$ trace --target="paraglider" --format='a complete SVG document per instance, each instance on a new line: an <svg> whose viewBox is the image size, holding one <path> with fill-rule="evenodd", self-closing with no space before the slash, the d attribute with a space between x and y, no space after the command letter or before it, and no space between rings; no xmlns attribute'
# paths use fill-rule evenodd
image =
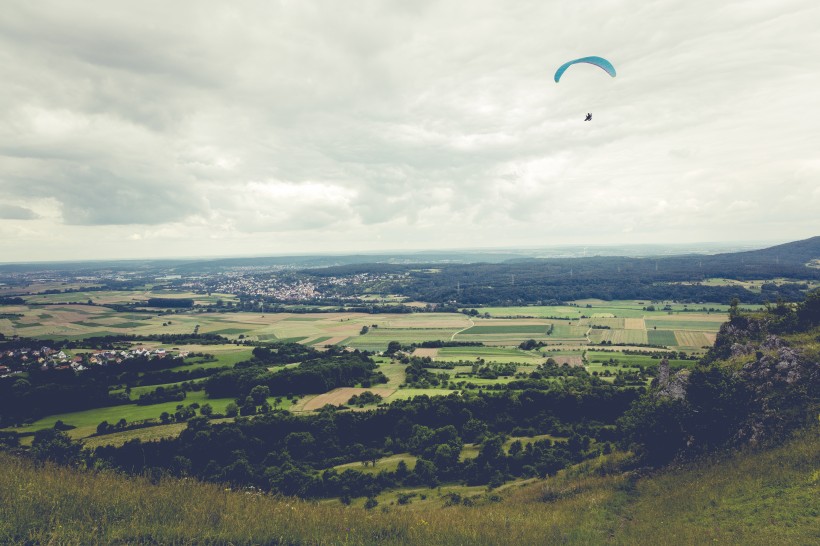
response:
<svg viewBox="0 0 820 546"><path fill-rule="evenodd" d="M594 56L590 56L573 60L565 63L558 68L554 76L555 83L558 83L565 71L571 66L578 63L588 63L597 66L605 71L612 77L616 77L616 71L612 63L602 57Z"/></svg>
<svg viewBox="0 0 820 546"><path fill-rule="evenodd" d="M610 75L612 77L616 77L616 71L611 62L601 57L595 56L590 56L573 60L565 63L559 67L555 73L554 79L557 84L566 70L571 66L578 63L584 63L591 64L600 68ZM592 117L592 113L588 113L583 121L591 121Z"/></svg>

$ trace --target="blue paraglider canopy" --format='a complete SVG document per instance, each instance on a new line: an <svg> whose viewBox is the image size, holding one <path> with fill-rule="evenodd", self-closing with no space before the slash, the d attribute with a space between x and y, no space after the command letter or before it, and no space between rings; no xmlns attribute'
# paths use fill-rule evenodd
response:
<svg viewBox="0 0 820 546"><path fill-rule="evenodd" d="M616 73L614 66L607 60L601 57L595 56L589 56L570 61L560 66L553 77L557 84L564 72L572 65L579 63L588 63L597 66L607 72L610 76L615 77Z"/></svg>

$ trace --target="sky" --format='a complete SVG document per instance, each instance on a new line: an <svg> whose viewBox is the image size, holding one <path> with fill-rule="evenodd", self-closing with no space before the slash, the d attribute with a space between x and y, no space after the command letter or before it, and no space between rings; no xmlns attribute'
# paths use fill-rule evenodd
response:
<svg viewBox="0 0 820 546"><path fill-rule="evenodd" d="M0 14L0 262L53 260L295 254L533 246L800 240L820 233L820 5L814 0L594 0L585 2L476 0L272 1L138 1L106 2L9 0ZM619 72L614 79L592 65L574 65L556 85L552 75L563 62L590 54L608 58Z"/></svg>

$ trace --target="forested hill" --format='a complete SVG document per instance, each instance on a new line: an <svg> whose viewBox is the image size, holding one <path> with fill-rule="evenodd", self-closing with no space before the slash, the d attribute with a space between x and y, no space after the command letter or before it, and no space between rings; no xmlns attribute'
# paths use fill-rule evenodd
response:
<svg viewBox="0 0 820 546"><path fill-rule="evenodd" d="M762 280L785 278L800 280L820 280L820 268L807 266L810 261L820 259L820 236L757 251L708 255L691 255L650 258L602 257L547 259L517 259L502 263L402 265L382 264L360 264L302 271L318 278L371 272L405 274L403 278L382 289L423 301L438 302L456 302L461 305L477 305L566 301L583 298L618 299L639 299L730 302L734 297L745 303L760 303L779 299L800 300L807 285L800 283L764 284L762 292L753 292L739 286L710 286L697 284L709 278L753 279Z"/></svg>
<svg viewBox="0 0 820 546"><path fill-rule="evenodd" d="M820 257L820 236L816 236L807 239L783 244L759 250L733 253L729 254L751 261L756 260L766 261L773 258L785 262L797 264L805 264ZM719 254L714 257L727 255L725 254Z"/></svg>
<svg viewBox="0 0 820 546"><path fill-rule="evenodd" d="M820 269L809 267L809 263L820 258L820 235L811 238L779 245L759 250L717 254L709 256L698 257L697 268L703 268L713 276L732 276L736 278L767 278L776 271L782 272L783 276L808 279L820 277ZM691 256L665 258L660 262L684 270L692 270Z"/></svg>

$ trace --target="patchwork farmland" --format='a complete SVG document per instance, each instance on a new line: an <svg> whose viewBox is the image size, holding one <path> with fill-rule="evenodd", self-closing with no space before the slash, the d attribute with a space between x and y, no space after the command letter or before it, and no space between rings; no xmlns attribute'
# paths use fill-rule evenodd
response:
<svg viewBox="0 0 820 546"><path fill-rule="evenodd" d="M474 366L514 366L515 373L526 378L550 357L560 366L582 367L606 381L614 381L614 370L656 366L660 360L635 353L662 348L697 355L714 342L716 332L727 316L722 312L694 312L678 304L654 304L654 309L641 301L602 302L590 299L563 306L484 308L479 314L422 312L409 314L372 314L348 312L295 313L206 312L191 310L153 310L121 312L107 305L144 299L150 292L90 292L86 294L59 294L28 298L25 304L0 306L0 335L15 337L74 340L103 336L211 333L227 338L226 343L208 344L170 343L144 340L132 343L132 348L187 353L185 369L231 368L237 363L251 358L251 343L289 341L321 349L331 345L380 352L393 340L408 348L426 342L441 342L437 348L415 348L412 355L430 358L446 366L432 371L446 378L437 387L407 385L406 365L388 356L375 358L388 383L371 388L345 387L322 394L308 394L289 399L269 398L270 407L299 412L315 411L327 405L345 405L352 395L368 390L381 394L385 403L420 396L444 395L469 389L494 388L514 380L515 376L478 377L471 373ZM32 433L61 421L75 427L68 433L94 447L108 441L118 444L137 437L147 440L177 435L182 428L173 424L124 431L101 437L94 434L99 422L157 420L163 412L176 412L178 401L143 406L129 404L48 416L27 425L22 432ZM210 404L215 412L224 413L232 398L208 399L202 390L187 394L184 404ZM173 384L134 387L129 393L132 400L159 387L172 388ZM691 365L693 360L672 361L675 366ZM81 351L68 350L69 358ZM518 347L526 343L532 351ZM121 385L110 392L122 392Z"/></svg>
<svg viewBox="0 0 820 546"><path fill-rule="evenodd" d="M10 337L15 335L48 339L68 339L127 334L143 335L205 333L217 334L231 339L269 342L290 341L314 346L339 345L375 351L383 351L391 340L406 344L434 341L478 342L493 346L515 346L530 339L549 345L583 345L603 343L617 345L653 345L699 349L709 344L726 317L724 312L705 313L689 311L678 304L665 304L666 310L646 310L647 302L605 302L585 300L573 306L486 308L491 318L472 317L459 313L418 313L401 315L353 313L278 313L260 314L244 312L219 313L179 312L122 313L100 304L68 303L9 305L0 307L0 333ZM129 301L128 293L88 292L97 296L97 300Z"/></svg>

